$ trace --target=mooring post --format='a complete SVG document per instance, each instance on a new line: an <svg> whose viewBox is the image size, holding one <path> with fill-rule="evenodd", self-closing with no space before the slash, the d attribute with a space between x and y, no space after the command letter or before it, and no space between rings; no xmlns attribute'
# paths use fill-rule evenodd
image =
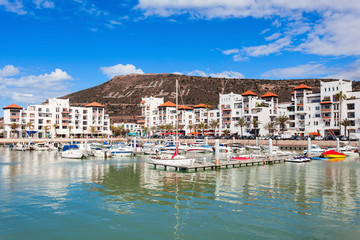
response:
<svg viewBox="0 0 360 240"><path fill-rule="evenodd" d="M336 138L336 150L338 153L340 149L340 145L339 138Z"/></svg>
<svg viewBox="0 0 360 240"><path fill-rule="evenodd" d="M311 156L311 139L312 138L308 137L307 148L308 148L307 155L310 159Z"/></svg>
<svg viewBox="0 0 360 240"><path fill-rule="evenodd" d="M260 145L259 144L258 140L259 140L257 136L256 139L256 146Z"/></svg>
<svg viewBox="0 0 360 240"><path fill-rule="evenodd" d="M220 165L219 152L219 141L220 140L216 139L215 144L215 155L216 165L218 166Z"/></svg>
<svg viewBox="0 0 360 240"><path fill-rule="evenodd" d="M269 140L269 160L272 161L273 159L273 145L271 137Z"/></svg>

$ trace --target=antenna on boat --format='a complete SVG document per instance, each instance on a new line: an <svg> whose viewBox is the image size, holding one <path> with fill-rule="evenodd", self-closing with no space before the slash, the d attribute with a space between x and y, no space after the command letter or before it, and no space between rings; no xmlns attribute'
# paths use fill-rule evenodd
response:
<svg viewBox="0 0 360 240"><path fill-rule="evenodd" d="M176 129L176 139L177 143L179 141L178 134L178 80L176 77L176 127L175 125ZM175 144L178 145L178 143Z"/></svg>

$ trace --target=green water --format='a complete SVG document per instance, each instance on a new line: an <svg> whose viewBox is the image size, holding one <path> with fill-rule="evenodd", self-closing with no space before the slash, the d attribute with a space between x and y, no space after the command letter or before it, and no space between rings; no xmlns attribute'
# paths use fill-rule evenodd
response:
<svg viewBox="0 0 360 240"><path fill-rule="evenodd" d="M360 163L358 159L348 159L338 162L314 161L310 163L285 163L268 166L256 166L214 171L209 170L190 173L154 169L146 163L147 157L121 158L112 160L91 159L87 160L63 160L55 152L17 152L6 149L0 149L0 239L345 239L360 239Z"/></svg>

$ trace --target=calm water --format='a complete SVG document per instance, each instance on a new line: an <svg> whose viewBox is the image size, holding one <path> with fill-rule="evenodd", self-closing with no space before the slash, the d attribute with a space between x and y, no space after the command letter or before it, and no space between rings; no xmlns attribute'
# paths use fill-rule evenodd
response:
<svg viewBox="0 0 360 240"><path fill-rule="evenodd" d="M6 149L0 149L0 239L241 239L359 239L360 233L360 163L358 159L335 162L315 161L303 164L287 163L268 166L259 166L190 173L156 170L147 165L146 157L126 158L111 160L62 160L55 152L17 152Z"/></svg>

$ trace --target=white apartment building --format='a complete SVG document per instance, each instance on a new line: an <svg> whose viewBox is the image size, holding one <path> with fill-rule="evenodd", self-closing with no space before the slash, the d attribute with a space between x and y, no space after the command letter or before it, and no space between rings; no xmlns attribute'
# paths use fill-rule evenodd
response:
<svg viewBox="0 0 360 240"><path fill-rule="evenodd" d="M259 98L255 92L247 91L241 95L232 93L228 94L219 94L219 108L221 112L219 120L221 131L228 130L233 134L238 133L236 134L242 135L248 133L259 135L266 135L267 131L264 126L269 122L274 122L276 117L279 115L278 108L278 95L270 92L263 95ZM250 125L247 127L243 127L243 133L241 133L241 127L236 125L240 118L244 118Z"/></svg>
<svg viewBox="0 0 360 240"><path fill-rule="evenodd" d="M316 132L323 136L328 135L345 135L345 127L340 124L345 118L351 121L351 125L347 129L348 133L356 132L360 132L360 111L355 109L360 109L360 92L352 92L352 82L350 81L339 79L341 80L326 82L321 82L320 93L313 93L312 88L303 84L294 88L294 92L292 94L291 102L287 107L290 120L289 129L302 134L307 134L311 132ZM338 99L337 94L341 92L343 95L343 99Z"/></svg>
<svg viewBox="0 0 360 240"><path fill-rule="evenodd" d="M137 122L140 126L141 127L145 128L146 127L150 129L151 127L159 125L158 120L159 122L159 117L158 106L164 103L164 98L160 98L151 97L147 98L142 98L142 100L140 103L141 111L141 115L137 116Z"/></svg>
<svg viewBox="0 0 360 240"><path fill-rule="evenodd" d="M141 135L142 131L142 127L139 124L135 123L127 123L121 122L123 123L114 123L113 126L117 127L122 126L126 132L128 129L129 135Z"/></svg>
<svg viewBox="0 0 360 240"><path fill-rule="evenodd" d="M45 103L37 105L30 105L25 109L17 105L12 104L3 108L4 112L4 129L5 137L23 137L31 136L40 138L51 137L65 137L74 136L78 137L87 136L106 136L111 134L110 127L110 120L108 114L105 114L105 106L95 102L88 104L84 107L74 107L70 106L69 99L48 99ZM16 123L19 127L12 130L12 123Z"/></svg>

